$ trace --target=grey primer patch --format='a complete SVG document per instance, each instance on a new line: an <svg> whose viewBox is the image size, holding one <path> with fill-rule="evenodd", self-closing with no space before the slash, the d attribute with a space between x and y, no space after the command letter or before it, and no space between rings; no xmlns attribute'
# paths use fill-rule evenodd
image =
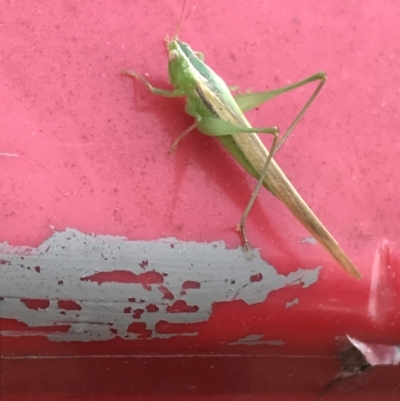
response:
<svg viewBox="0 0 400 401"><path fill-rule="evenodd" d="M304 238L304 239L300 241L300 243L304 244L306 243L311 244L315 245L313 244L316 244L316 242L315 238L311 237L307 238Z"/></svg>
<svg viewBox="0 0 400 401"><path fill-rule="evenodd" d="M266 341L260 340L265 336L263 335L250 335L246 337L241 339L235 342L229 343L229 345L243 345L241 344L248 345L256 345L265 344L275 346L280 346L286 344L281 340L272 340Z"/></svg>
<svg viewBox="0 0 400 401"><path fill-rule="evenodd" d="M128 339L168 338L174 336L194 336L198 334L189 326L194 323L207 321L211 316L213 303L241 300L250 305L263 302L270 292L292 285L301 285L304 289L318 281L320 266L313 269L300 269L287 275L281 275L270 265L261 259L258 252L254 250L254 257L249 260L241 248L228 250L223 242L203 243L179 241L173 238L151 241L130 241L123 237L102 235L86 235L72 228L62 232L56 232L37 248L0 244L0 318L14 319L27 326L25 330L1 330L0 334L7 336L43 335L53 341L83 341L106 340L118 337ZM179 323L179 328L175 328L174 323Z"/></svg>
<svg viewBox="0 0 400 401"><path fill-rule="evenodd" d="M297 304L299 304L299 300L300 299L296 298L291 301L287 302L285 306L287 307L285 308L289 308Z"/></svg>

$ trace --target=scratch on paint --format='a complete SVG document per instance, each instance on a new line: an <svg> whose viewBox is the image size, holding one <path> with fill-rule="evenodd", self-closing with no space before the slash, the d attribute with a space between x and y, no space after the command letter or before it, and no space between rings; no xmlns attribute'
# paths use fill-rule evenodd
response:
<svg viewBox="0 0 400 401"><path fill-rule="evenodd" d="M275 346L280 346L286 344L281 340L270 340L266 341L261 339L265 336L263 335L250 335L233 342L232 342L227 345L256 345L265 344Z"/></svg>
<svg viewBox="0 0 400 401"><path fill-rule="evenodd" d="M285 306L287 307L285 308L289 308L297 304L299 304L299 300L300 299L296 298L291 301L287 302Z"/></svg>
<svg viewBox="0 0 400 401"><path fill-rule="evenodd" d="M0 318L16 320L19 329L2 327L2 336L32 335L40 333L53 341L84 341L107 340L118 337L125 339L147 339L197 335L196 323L207 321L210 317L214 303L241 300L250 305L264 302L270 293L290 285L298 285L304 289L317 282L321 266L310 269L299 269L285 276L280 274L254 251L254 257L249 261L242 249L226 249L223 242L205 243L179 241L173 238L151 241L130 241L123 237L84 234L72 228L62 232L56 232L37 248L0 244L0 266L2 277L0 284L1 307Z"/></svg>

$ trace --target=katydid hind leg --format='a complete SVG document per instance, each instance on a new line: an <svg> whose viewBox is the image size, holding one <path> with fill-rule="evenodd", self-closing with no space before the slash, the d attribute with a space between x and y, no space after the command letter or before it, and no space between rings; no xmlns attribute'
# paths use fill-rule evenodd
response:
<svg viewBox="0 0 400 401"><path fill-rule="evenodd" d="M323 75L320 79L321 79L317 87L313 92L312 94L298 114L288 128L277 145L275 150L273 154L274 155L280 148L289 137L293 131L296 126L302 118L319 93L324 85L326 81L326 76L324 72Z"/></svg>
<svg viewBox="0 0 400 401"><path fill-rule="evenodd" d="M264 166L260 174L260 178L249 202L243 214L237 229L242 237L243 245L245 249L250 249L250 245L246 235L245 224L248 215L263 184L271 159L275 152L279 137L279 129L276 127L253 127L249 128L232 124L232 123L225 121L215 117L208 117L204 118L199 118L197 122L197 128L204 134L219 137L246 133L267 133L273 135L273 142Z"/></svg>
<svg viewBox="0 0 400 401"><path fill-rule="evenodd" d="M278 143L279 133L279 129L275 127L275 133L271 149L268 153L268 156L261 172L260 173L260 177L248 203L237 227L237 231L240 233L243 243L243 248L248 251L251 247L247 237L246 232L245 224L248 216L251 210L260 190L263 185L272 157L276 152L276 148Z"/></svg>
<svg viewBox="0 0 400 401"><path fill-rule="evenodd" d="M199 131L204 134L209 136L220 137L240 134L247 133L267 133L277 137L279 132L277 127L251 127L249 128L234 124L216 117L204 117L202 118L198 117L196 125Z"/></svg>
<svg viewBox="0 0 400 401"><path fill-rule="evenodd" d="M319 84L286 131L278 143L275 137L274 141L264 166L260 173L260 177L256 186L241 218L237 229L240 233L242 237L245 249L249 249L250 247L246 234L245 226L247 218L251 210L260 190L263 185L266 176L268 172L268 167L272 158L291 134L296 126L319 93L326 81L326 76L323 71L304 80L274 91L265 92L261 92L257 94L247 94L241 95L243 100L245 96L247 97L251 95L267 95L268 98L265 101L269 100L278 95L317 80L320 80ZM261 96L253 102L254 106L252 108L264 103L259 100L264 96ZM246 110L245 102L243 102L244 109ZM246 106L251 103L246 102ZM238 100L236 96L234 100ZM240 107L240 101L238 103Z"/></svg>
<svg viewBox="0 0 400 401"><path fill-rule="evenodd" d="M234 96L235 101L243 112L245 112L255 108L272 99L282 94L306 85L313 82L317 81L326 82L326 76L325 72L321 71L305 79L283 87L273 90L264 91L258 92L247 92L235 95Z"/></svg>

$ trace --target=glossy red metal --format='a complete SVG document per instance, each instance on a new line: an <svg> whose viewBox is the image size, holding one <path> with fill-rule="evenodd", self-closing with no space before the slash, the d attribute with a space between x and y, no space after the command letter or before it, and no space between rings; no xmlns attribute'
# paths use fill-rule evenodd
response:
<svg viewBox="0 0 400 401"><path fill-rule="evenodd" d="M248 233L253 246L260 249L260 259L268 262L284 279L303 268L318 278L309 285L300 281L277 286L261 300L229 298L213 302L216 291L223 294L245 274L237 268L226 288L223 280L212 291L209 279L197 280L192 274L182 280L180 290L166 283L182 259L175 257L162 259L163 269L154 269L155 255L142 253L139 270L97 258L118 235L137 247L140 240L153 245L168 237L177 250L183 243L200 244L223 240L230 251L241 245L234 228L255 184L213 139L193 133L180 144L174 157L166 152L175 137L192 123L180 99L168 100L151 95L146 89L119 75L126 66L146 75L157 86L168 87L163 37L173 34L180 13L181 1L152 2L48 3L17 2L4 5L1 21L2 36L8 39L1 51L0 138L1 184L0 240L3 244L0 266L1 281L5 284L12 270L13 278L0 295L1 400L48 399L78 399L247 400L375 399L397 400L400 393L399 366L375 366L318 394L341 372L341 341L347 334L361 341L385 344L400 344L399 212L399 128L398 25L400 9L393 1L338 4L334 2L215 2L200 5L183 26L180 37L205 54L207 63L231 85L260 90L282 86L323 69L328 72L328 84L277 157L280 166L355 262L365 278L357 282L348 277L309 236L276 199L264 191L249 218ZM55 254L46 259L46 252L33 259L41 245L70 228L76 231L79 245L94 265L82 274L81 284L115 295L115 303L100 295L88 305L77 294L74 281L55 277L64 273ZM313 88L304 88L248 114L253 125L286 127ZM132 299L116 314L117 298L129 285L140 285L149 298ZM256 287L267 281L265 271L251 270L247 283ZM115 328L124 316L132 319L123 332L132 339L127 339ZM103 240L101 248L84 248L89 236ZM229 268L221 261L209 269L215 276ZM207 266L210 249L192 260ZM155 292L162 295L166 314L152 297ZM201 293L197 303L188 303L185 295ZM102 324L110 326L110 339L102 338ZM142 317L157 316L151 329ZM70 271L82 268L76 257ZM72 296L50 296L49 290ZM32 287L20 285L26 279Z"/></svg>

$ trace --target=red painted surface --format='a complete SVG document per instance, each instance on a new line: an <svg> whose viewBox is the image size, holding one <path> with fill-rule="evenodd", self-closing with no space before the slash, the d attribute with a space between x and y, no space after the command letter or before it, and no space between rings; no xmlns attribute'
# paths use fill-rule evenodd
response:
<svg viewBox="0 0 400 401"><path fill-rule="evenodd" d="M157 284L163 282L163 278L162 274L155 272L148 272L137 275L133 273L128 271L118 270L112 270L114 271L97 273L93 275L82 278L82 281L91 281L96 282L99 284L110 282L125 283L141 283L145 289L150 289L150 284Z"/></svg>
<svg viewBox="0 0 400 401"><path fill-rule="evenodd" d="M50 304L49 300L45 299L21 299L21 303L22 301L26 306L27 308L36 310L48 308Z"/></svg>
<svg viewBox="0 0 400 401"><path fill-rule="evenodd" d="M398 26L400 6L392 1L339 2L329 1L242 2L237 0L200 3L182 28L181 38L206 55L206 61L230 84L258 91L281 86L325 69L328 74L328 83L276 160L364 274L364 281L355 282L345 275L319 246L299 243L308 235L275 198L264 192L257 202L249 220L248 231L252 244L284 275L302 266L323 265L318 284L303 293L299 307L285 309L287 295L299 296L294 286L272 294L265 303L250 306L241 301L214 305L210 320L181 327L183 333L198 333L194 336L147 341L148 331L139 323L133 322L129 329L142 335L143 340L82 343L53 343L43 336L1 337L2 399L66 399L72 394L78 399L108 399L151 396L165 400L213 398L217 400L252 399L317 399L317 393L340 369L334 337L348 333L367 342L400 343L399 168L399 93L400 87ZM15 245L37 246L54 232L70 227L89 233L125 236L132 240L153 240L164 237L201 241L224 240L230 248L240 245L234 230L254 184L214 140L194 132L180 144L174 157L166 153L174 138L191 124L180 99L168 100L151 95L146 89L119 74L125 66L147 75L155 85L167 87L166 56L162 41L166 34L173 35L182 1L161 2L48 3L16 2L3 5L0 29L5 40L0 53L0 166L2 172L0 214L0 240ZM325 395L325 399L376 399L377 393L388 399L399 399L399 368L383 367L372 370ZM248 114L253 125L287 127L313 88L303 88ZM284 342L286 347L271 347L264 358L248 345L226 345L259 331ZM10 330L48 332L69 327L22 327L18 320L2 320L0 324ZM125 277L113 272L112 277L91 277L100 280L140 280L150 274L146 259L142 261L143 277ZM49 299L23 300L31 308L47 308ZM134 359L135 355L173 355L168 358ZM372 292L375 296L374 316L367 314ZM168 333L169 322L156 326L159 333ZM195 357L205 353L226 355L218 358ZM172 295L160 284L159 288L167 299ZM193 358L176 357L184 352ZM133 319L141 312L133 309ZM228 357L229 352L242 356Z"/></svg>
<svg viewBox="0 0 400 401"><path fill-rule="evenodd" d="M59 300L57 303L59 308L61 309L70 310L81 310L81 306L76 302L71 300Z"/></svg>
<svg viewBox="0 0 400 401"><path fill-rule="evenodd" d="M193 281L187 280L189 281L185 281L182 285L182 289L184 290L193 289L197 289L201 287L201 283Z"/></svg>

